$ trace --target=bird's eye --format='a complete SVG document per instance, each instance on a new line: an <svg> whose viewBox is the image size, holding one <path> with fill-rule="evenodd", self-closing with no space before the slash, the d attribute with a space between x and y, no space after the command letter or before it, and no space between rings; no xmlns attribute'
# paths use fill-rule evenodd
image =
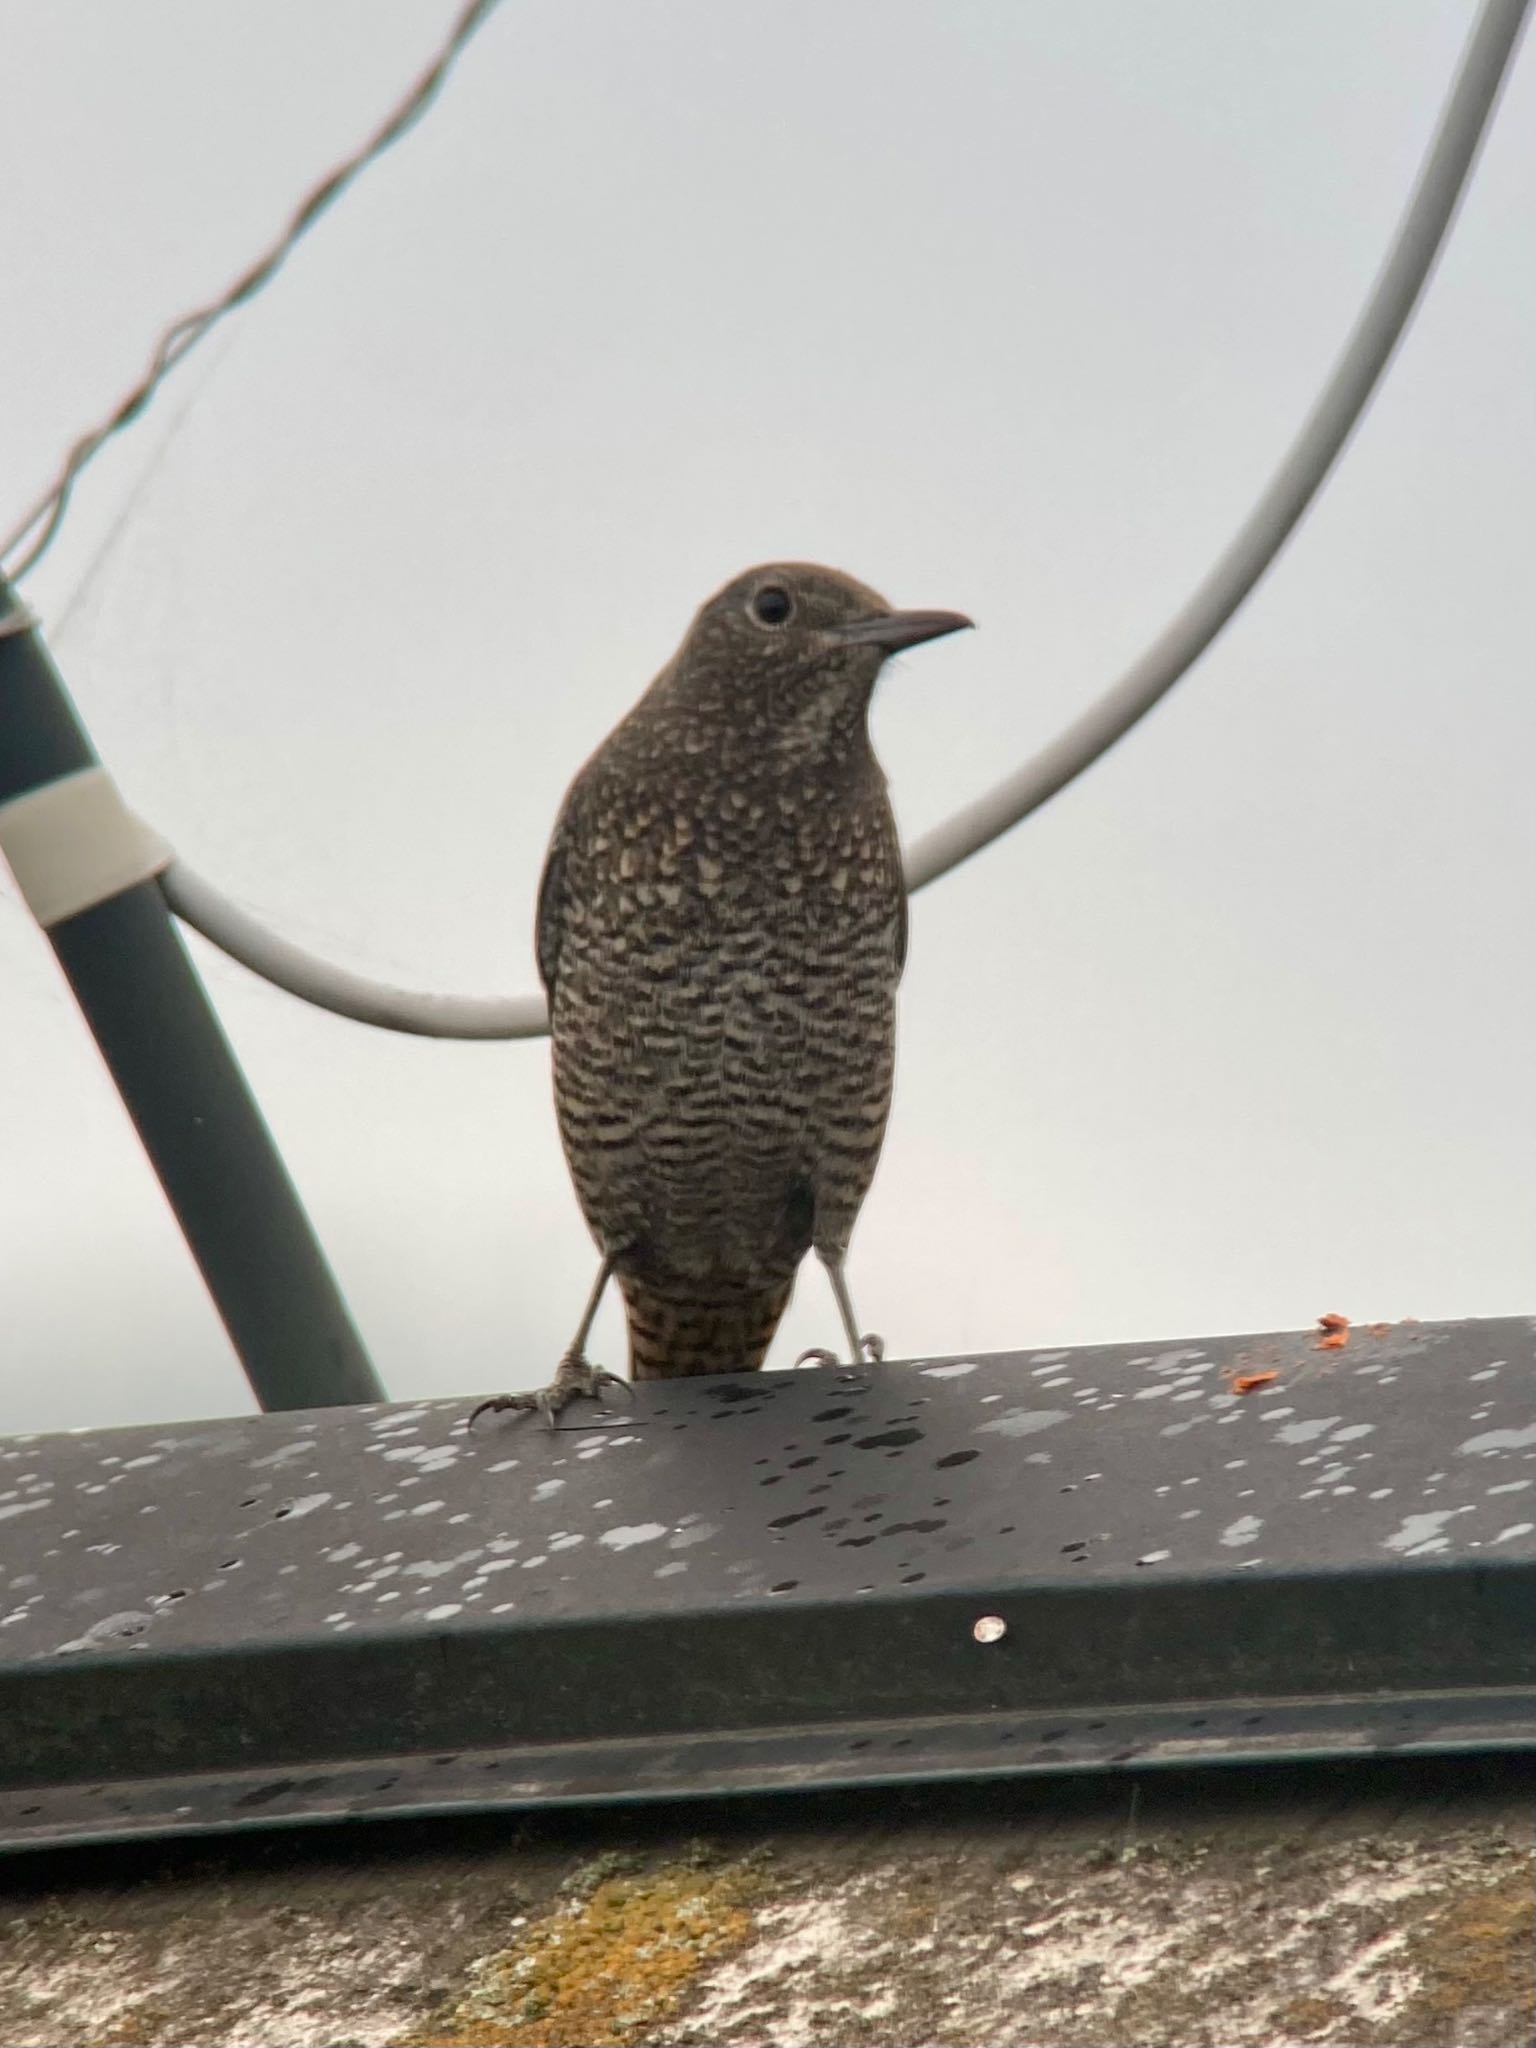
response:
<svg viewBox="0 0 1536 2048"><path fill-rule="evenodd" d="M783 626L790 618L793 611L793 602L788 592L780 586L768 585L760 589L751 601L752 616L760 624L771 627Z"/></svg>

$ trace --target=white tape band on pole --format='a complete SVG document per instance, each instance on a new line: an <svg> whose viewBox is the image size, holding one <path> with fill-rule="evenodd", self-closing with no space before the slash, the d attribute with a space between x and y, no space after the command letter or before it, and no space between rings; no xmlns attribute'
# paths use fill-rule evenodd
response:
<svg viewBox="0 0 1536 2048"><path fill-rule="evenodd" d="M24 900L40 926L46 930L160 873L173 858L173 850L156 832L128 810L109 773L99 766L73 772L0 805L0 854L10 866Z"/></svg>

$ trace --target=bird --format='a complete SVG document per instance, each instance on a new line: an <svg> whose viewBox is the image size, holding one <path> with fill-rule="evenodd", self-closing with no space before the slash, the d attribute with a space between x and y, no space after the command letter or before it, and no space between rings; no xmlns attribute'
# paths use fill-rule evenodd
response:
<svg viewBox="0 0 1536 2048"><path fill-rule="evenodd" d="M808 1250L824 1266L852 1360L881 1358L881 1340L861 1335L844 1272L851 1234L882 1149L893 1087L896 991L907 953L907 905L898 832L867 724L874 687L889 656L973 625L958 611L895 610L870 588L837 570L808 563L772 563L739 574L701 606L676 653L573 779L558 816L538 889L535 951L550 1010L556 1119L578 1200L600 1255L599 1273L573 1339L546 1388L492 1397L472 1411L536 1410L550 1427L569 1402L625 1383L585 1355L590 1329L611 1278L623 1294L632 1380L753 1371L761 1366Z"/></svg>

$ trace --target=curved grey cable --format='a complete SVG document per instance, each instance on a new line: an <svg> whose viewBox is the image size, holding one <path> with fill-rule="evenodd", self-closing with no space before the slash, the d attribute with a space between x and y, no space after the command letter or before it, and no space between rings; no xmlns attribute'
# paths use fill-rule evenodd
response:
<svg viewBox="0 0 1536 2048"><path fill-rule="evenodd" d="M475 998L403 990L340 967L276 935L177 858L159 876L163 893L175 914L226 954L273 984L317 1006L366 1024L418 1035L463 1039L515 1039L541 1036L549 1029L543 994L514 998Z"/></svg>
<svg viewBox="0 0 1536 2048"><path fill-rule="evenodd" d="M1020 770L918 841L905 857L908 887L920 889L1002 835L1091 765L1142 718L1192 666L1266 571L1329 472L1401 337L1439 252L1520 36L1530 0L1484 0L1394 244L1331 377L1279 469L1235 537L1181 611L1105 696ZM218 947L258 974L313 1004L367 1023L408 1032L456 1038L519 1038L539 1035L548 1028L542 996L484 1000L401 991L339 968L270 933L177 859L161 878L171 908Z"/></svg>
<svg viewBox="0 0 1536 2048"><path fill-rule="evenodd" d="M1519 38L1530 0L1485 0L1393 246L1330 378L1277 472L1234 537L1179 613L1105 695L1025 766L919 840L905 855L909 891L924 887L1009 830L1099 759L1187 673L1264 575L1320 487L1358 421L1406 326L1439 252Z"/></svg>

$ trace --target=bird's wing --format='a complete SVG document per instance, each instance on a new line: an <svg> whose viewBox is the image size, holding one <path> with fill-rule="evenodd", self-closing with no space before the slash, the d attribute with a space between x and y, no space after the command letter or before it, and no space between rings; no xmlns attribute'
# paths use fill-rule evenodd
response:
<svg viewBox="0 0 1536 2048"><path fill-rule="evenodd" d="M896 974L899 980L907 958L909 923L908 898L903 872L903 856L894 816L887 809L881 834L885 858L895 879L897 895L897 911L894 952Z"/></svg>
<svg viewBox="0 0 1536 2048"><path fill-rule="evenodd" d="M578 799L579 784L568 792L556 824L546 856L538 890L535 935L537 968L547 995L553 998L565 917L564 883L567 853L574 827L574 814Z"/></svg>

